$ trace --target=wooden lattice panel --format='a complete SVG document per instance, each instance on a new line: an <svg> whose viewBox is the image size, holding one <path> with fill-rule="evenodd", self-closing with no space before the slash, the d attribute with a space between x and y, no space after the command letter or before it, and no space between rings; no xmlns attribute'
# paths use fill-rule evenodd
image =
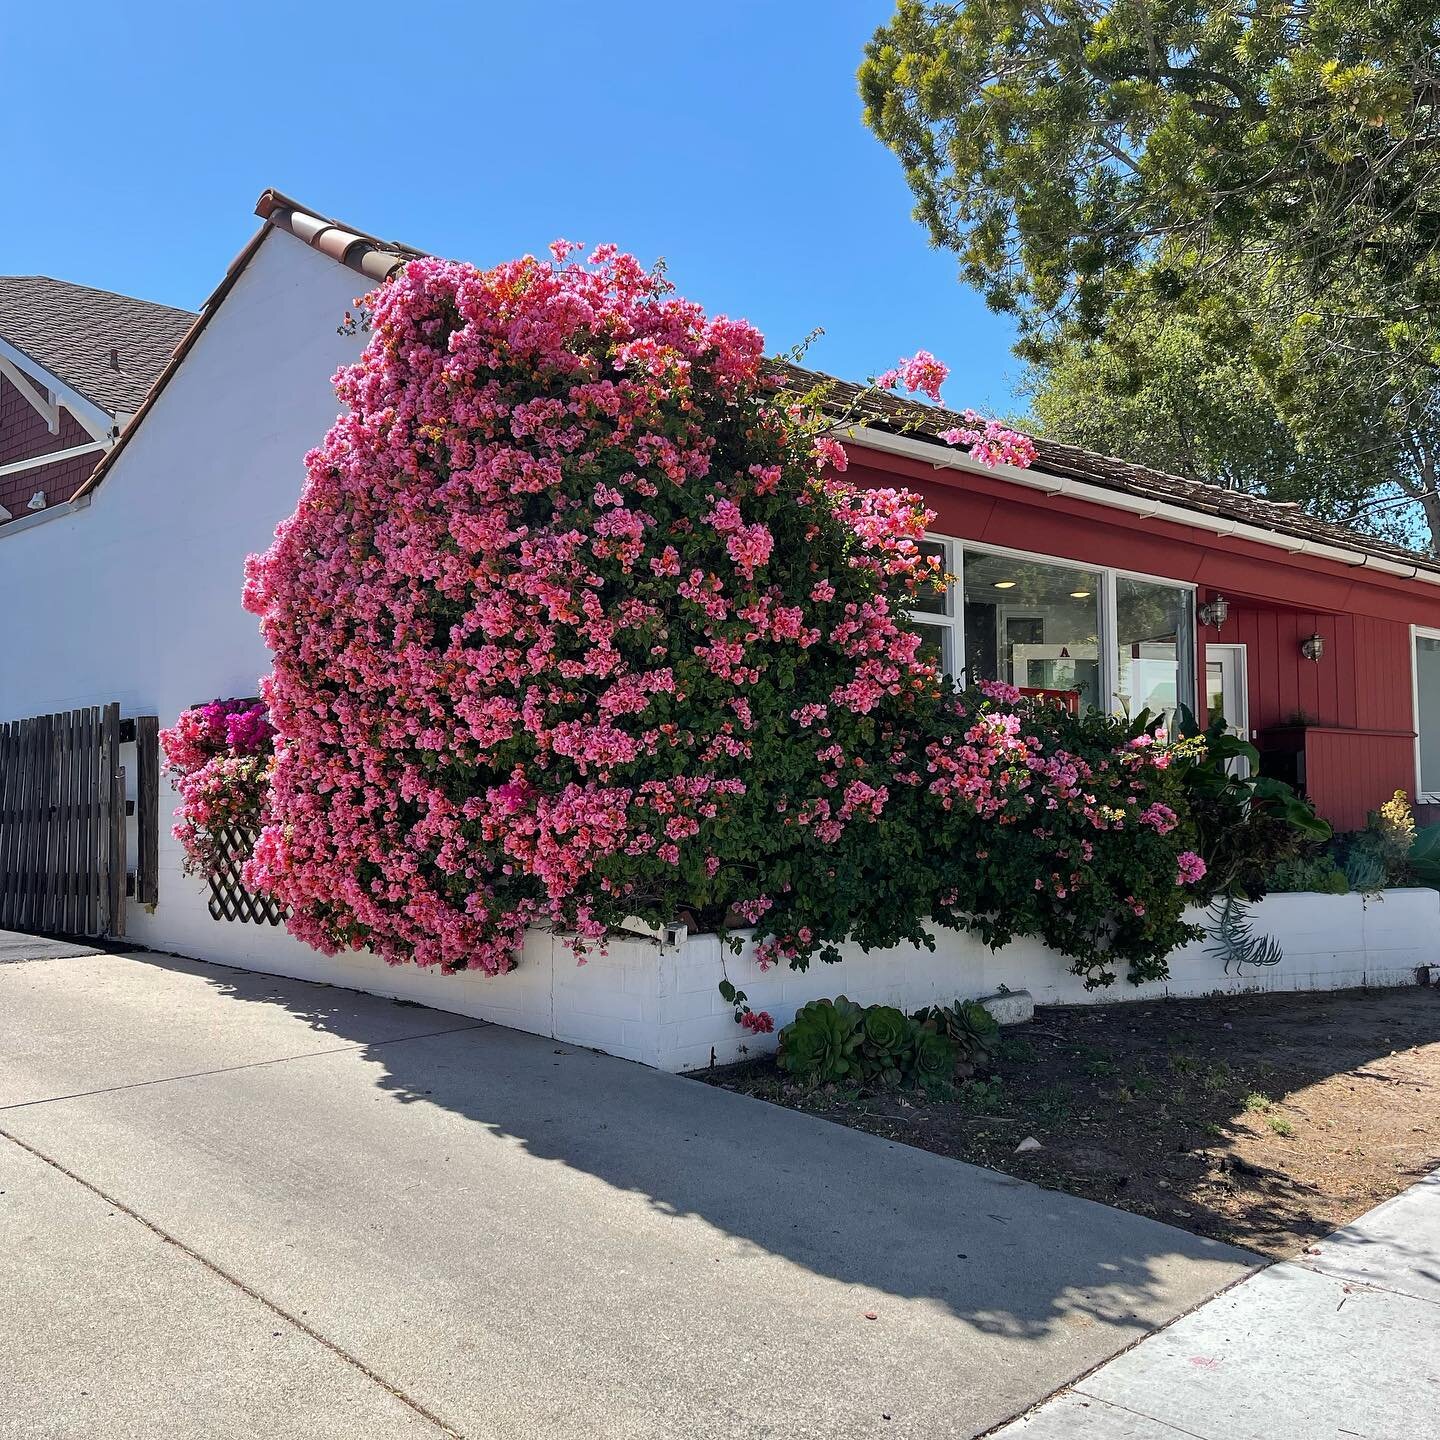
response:
<svg viewBox="0 0 1440 1440"><path fill-rule="evenodd" d="M214 867L208 876L210 891L209 912L216 921L236 921L277 926L283 923L287 914L286 908L272 898L252 892L243 883L243 867L253 849L257 836L256 830L233 825L219 827L214 836L216 841Z"/></svg>

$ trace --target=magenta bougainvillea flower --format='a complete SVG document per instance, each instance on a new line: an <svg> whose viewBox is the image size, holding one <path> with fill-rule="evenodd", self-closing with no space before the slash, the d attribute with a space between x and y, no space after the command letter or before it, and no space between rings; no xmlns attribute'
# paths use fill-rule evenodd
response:
<svg viewBox="0 0 1440 1440"><path fill-rule="evenodd" d="M848 484L843 447L762 368L763 338L745 322L707 315L632 257L603 246L582 263L564 242L549 261L526 257L485 271L443 260L417 259L363 303L372 328L362 358L336 377L346 411L311 455L298 507L247 569L245 597L275 658L263 690L277 735L266 822L246 879L286 904L294 933L325 952L366 945L392 961L501 972L511 967L526 928L547 923L585 947L625 919L763 924L762 963L835 958L837 941L926 943L927 916L1001 937L1011 929L1044 935L1083 957L1162 954L1182 933L1172 881L1180 840L1134 818L1169 793L1163 745L1132 749L1119 722L1034 711L1010 685L958 692L927 658L906 610L944 578L918 545L932 516L914 495ZM895 381L937 396L945 368L923 351L896 369ZM972 454L1026 464L1023 447L978 423ZM236 720L235 744L249 743L252 721Z"/></svg>
<svg viewBox="0 0 1440 1440"><path fill-rule="evenodd" d="M250 838L261 825L268 796L273 733L264 704L249 700L216 700L182 712L172 727L159 732L168 770L180 799L172 832L185 852L185 868L189 873L214 874L219 860L240 861L247 857L222 833L229 830Z"/></svg>
<svg viewBox="0 0 1440 1440"><path fill-rule="evenodd" d="M579 264L562 245L553 264L528 257L485 272L441 260L415 261L367 302L373 325L364 357L337 378L348 411L310 458L300 506L249 570L246 597L276 658L265 692L280 731L271 816L249 874L291 906L293 930L322 949L369 944L393 960L506 970L525 927L543 921L594 939L628 912L669 919L682 910L714 923L770 885L778 912L803 888L815 855L885 814L876 741L940 683L901 611L932 572L917 545L929 515L912 495L851 489L835 473L844 451L774 397L758 331L677 298L662 278L607 246ZM783 794L803 823L780 826L774 805ZM830 807L834 775L853 771Z"/></svg>

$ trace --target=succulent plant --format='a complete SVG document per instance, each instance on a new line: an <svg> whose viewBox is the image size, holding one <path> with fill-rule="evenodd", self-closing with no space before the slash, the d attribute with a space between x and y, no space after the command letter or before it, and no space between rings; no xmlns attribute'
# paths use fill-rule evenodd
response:
<svg viewBox="0 0 1440 1440"><path fill-rule="evenodd" d="M841 995L833 1001L825 999L809 1002L798 1011L794 1020L779 1032L778 1065L794 1077L816 1085L860 1078L860 1048L863 1038L862 1024L864 1011Z"/></svg>
<svg viewBox="0 0 1440 1440"><path fill-rule="evenodd" d="M1344 866L1346 877L1352 890L1363 892L1374 892L1384 888L1387 878L1385 857L1379 850L1364 844L1355 844L1346 857Z"/></svg>
<svg viewBox="0 0 1440 1440"><path fill-rule="evenodd" d="M952 1080L955 1071L958 1052L953 1040L945 1033L927 1024L919 1028L915 1038L913 1057L913 1074L916 1082L923 1086L929 1086Z"/></svg>
<svg viewBox="0 0 1440 1440"><path fill-rule="evenodd" d="M876 1004L865 1011L861 1052L864 1079L886 1087L900 1084L912 1065L916 1025L898 1008Z"/></svg>
<svg viewBox="0 0 1440 1440"><path fill-rule="evenodd" d="M969 1073L986 1066L997 1054L1000 1042L1000 1026L984 1005L976 1000L957 1000L951 1006L936 1006L917 1014L917 1019L934 1025L937 1031L949 1038L955 1053L955 1065Z"/></svg>

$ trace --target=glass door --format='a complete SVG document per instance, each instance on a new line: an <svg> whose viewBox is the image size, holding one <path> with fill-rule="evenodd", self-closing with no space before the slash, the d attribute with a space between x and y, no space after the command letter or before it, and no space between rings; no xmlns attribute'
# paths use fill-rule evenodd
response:
<svg viewBox="0 0 1440 1440"><path fill-rule="evenodd" d="M1209 724L1222 719L1228 731L1243 740L1249 741L1246 646L1237 644L1208 644L1206 648L1205 677L1206 719ZM1243 760L1237 760L1237 765L1244 765Z"/></svg>

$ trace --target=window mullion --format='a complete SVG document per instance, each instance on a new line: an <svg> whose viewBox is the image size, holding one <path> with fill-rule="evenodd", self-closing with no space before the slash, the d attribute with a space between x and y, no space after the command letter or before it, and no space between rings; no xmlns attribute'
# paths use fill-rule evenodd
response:
<svg viewBox="0 0 1440 1440"><path fill-rule="evenodd" d="M969 683L970 677L964 673L966 652L965 643L963 556L963 545L957 540L947 541L950 554L948 569L955 578L950 588L951 613L953 617L951 636L956 652L952 661L952 673L958 676L962 683Z"/></svg>
<svg viewBox="0 0 1440 1440"><path fill-rule="evenodd" d="M1119 686L1118 639L1116 577L1114 569L1104 569L1103 574L1099 640L1101 653L1100 673L1103 690L1102 710L1115 714L1120 707L1118 695Z"/></svg>

